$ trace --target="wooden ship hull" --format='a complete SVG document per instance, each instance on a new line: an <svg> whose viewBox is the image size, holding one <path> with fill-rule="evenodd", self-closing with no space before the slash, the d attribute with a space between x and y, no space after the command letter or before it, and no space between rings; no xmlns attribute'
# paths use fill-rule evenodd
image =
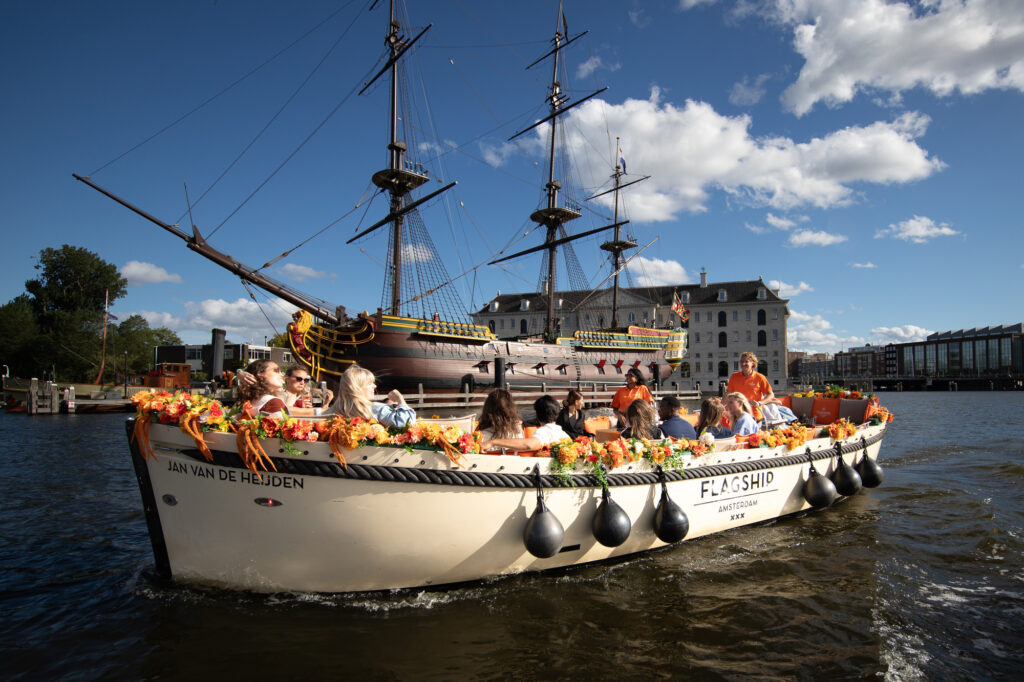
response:
<svg viewBox="0 0 1024 682"><path fill-rule="evenodd" d="M492 388L501 373L504 385L568 387L589 383L620 383L626 369L640 366L649 376L666 377L677 367L684 353L672 354L671 347L685 348L685 332L635 327L613 332L577 332L571 337L560 337L553 343L496 339L486 327L380 314L360 316L339 328L299 321L289 326L289 337L293 351L317 379L329 382L355 363L374 372L381 388L404 390L453 390L473 392Z"/></svg>

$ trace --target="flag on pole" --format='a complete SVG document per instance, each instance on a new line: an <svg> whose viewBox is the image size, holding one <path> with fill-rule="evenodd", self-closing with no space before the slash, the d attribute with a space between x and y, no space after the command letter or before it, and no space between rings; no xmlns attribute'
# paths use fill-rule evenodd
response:
<svg viewBox="0 0 1024 682"><path fill-rule="evenodd" d="M626 174L626 163L624 159L624 155L620 144L618 147L619 162L622 168L624 174Z"/></svg>
<svg viewBox="0 0 1024 682"><path fill-rule="evenodd" d="M677 292L673 291L673 300L671 308L674 313L678 315L682 323L687 322L689 317L689 310L684 306L682 301Z"/></svg>

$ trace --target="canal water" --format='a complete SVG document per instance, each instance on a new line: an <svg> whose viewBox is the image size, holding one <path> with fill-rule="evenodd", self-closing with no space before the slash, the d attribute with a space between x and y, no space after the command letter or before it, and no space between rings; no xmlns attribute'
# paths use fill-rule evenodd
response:
<svg viewBox="0 0 1024 682"><path fill-rule="evenodd" d="M524 575L441 591L416 591L371 595L254 595L168 584L156 578L120 415L0 416L0 658L5 679L196 679L220 674L235 679L301 678L434 679L680 678L713 679L1022 679L1024 669L1024 393L882 393L881 400L897 414L880 452L886 482L824 512L704 538L636 559L553 574Z"/></svg>

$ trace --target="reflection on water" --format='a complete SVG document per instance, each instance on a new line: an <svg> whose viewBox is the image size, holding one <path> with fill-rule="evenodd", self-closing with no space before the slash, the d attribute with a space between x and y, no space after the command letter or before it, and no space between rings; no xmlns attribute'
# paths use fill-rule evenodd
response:
<svg viewBox="0 0 1024 682"><path fill-rule="evenodd" d="M791 678L1011 678L1022 670L1024 641L1015 627L1023 613L1024 450L1024 394L990 393L926 394L881 394L897 417L882 448L885 483L824 512L709 537L616 564L589 566L554 574L518 576L445 590L349 595L252 595L165 583L153 577L151 553L123 434L123 414L38 417L0 415L4 447L0 488L5 504L0 551L4 619L0 639L8 677L173 678L223 673L232 677L342 674L397 679L606 677Z"/></svg>

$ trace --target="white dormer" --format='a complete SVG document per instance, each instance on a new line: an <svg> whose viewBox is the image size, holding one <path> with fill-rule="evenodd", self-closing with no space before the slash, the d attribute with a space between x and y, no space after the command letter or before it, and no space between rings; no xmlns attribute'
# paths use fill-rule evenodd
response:
<svg viewBox="0 0 1024 682"><path fill-rule="evenodd" d="M525 299L523 299L520 303L520 311L525 311L529 310L529 300Z"/></svg>
<svg viewBox="0 0 1024 682"><path fill-rule="evenodd" d="M557 308L560 309L563 307L563 300L564 299L560 298L558 299L557 300Z"/></svg>
<svg viewBox="0 0 1024 682"><path fill-rule="evenodd" d="M762 286L758 288L757 297L758 300L766 300L767 296L767 291L765 287Z"/></svg>
<svg viewBox="0 0 1024 682"><path fill-rule="evenodd" d="M684 291L681 295L681 299L684 304L689 304L690 302L690 295L688 291Z"/></svg>
<svg viewBox="0 0 1024 682"><path fill-rule="evenodd" d="M727 293L725 289L719 289L718 292L718 302L727 302Z"/></svg>
<svg viewBox="0 0 1024 682"><path fill-rule="evenodd" d="M497 312L499 307L499 302L495 299L490 302L489 307L489 311L492 312Z"/></svg>

